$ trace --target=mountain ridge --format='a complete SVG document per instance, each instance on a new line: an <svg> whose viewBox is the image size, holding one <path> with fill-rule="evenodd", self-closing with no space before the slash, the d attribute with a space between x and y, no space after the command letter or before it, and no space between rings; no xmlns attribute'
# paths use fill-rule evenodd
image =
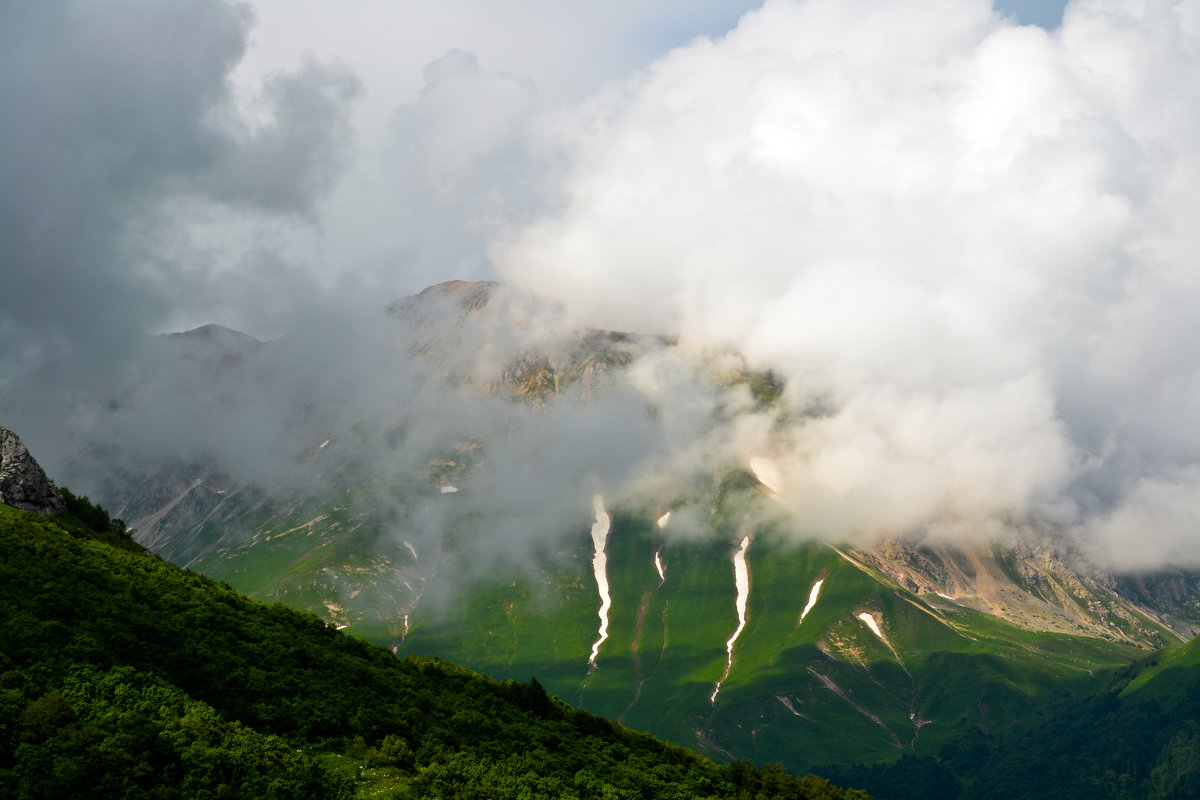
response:
<svg viewBox="0 0 1200 800"><path fill-rule="evenodd" d="M641 361L671 353L671 339L587 330L556 338L536 326L537 316L493 283L440 284L388 307L383 329L406 354L401 375L417 375L432 404L412 412L386 405L341 419L299 397L291 472L275 484L226 473L219 463L190 462L122 477L104 496L162 556L223 579L254 597L301 607L401 652L436 652L497 676L519 678L536 666L553 693L722 758L751 757L800 766L823 762L856 739L868 743L863 759L883 762L909 755L935 757L952 738L975 727L999 731L1063 688L1064 674L1085 678L1191 635L1200 616L1200 582L1193 573L1123 577L1106 573L1042 536L1014 528L1011 537L968 545L892 538L873 542L800 544L760 473L766 459L728 460L690 481L604 502L614 521L606 546L612 597L609 638L591 672L587 662L602 621L587 507L558 509L556 536L520 552L520 567L490 545L490 528L507 523L475 493L485 477L505 487L501 454L573 408L573 424L639 379ZM784 390L778 378L725 355L701 370L728 401L768 412ZM731 657L727 643L739 625L733 552L750 534L748 616ZM426 415L459 413L450 400L464 394L476 399L461 408L468 422L438 439L418 435ZM278 345L266 342L219 375L228 383ZM855 735L820 733L815 718L853 730ZM705 541L677 533L689 521L709 532ZM797 623L818 581L825 581L809 617ZM404 469L377 468L403 452ZM973 672L984 677L982 694L969 689ZM550 476L577 491L575 475ZM934 664L952 673L939 687ZM220 359L194 362L201 375ZM665 702L660 710L646 709L647 697ZM666 579L654 567L666 561Z"/></svg>

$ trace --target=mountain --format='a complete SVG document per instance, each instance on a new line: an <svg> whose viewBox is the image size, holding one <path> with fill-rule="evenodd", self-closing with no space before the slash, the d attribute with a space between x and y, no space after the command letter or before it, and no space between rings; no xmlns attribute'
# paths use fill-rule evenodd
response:
<svg viewBox="0 0 1200 800"><path fill-rule="evenodd" d="M163 340L159 359L120 392L121 402L87 454L109 479L99 494L131 522L140 541L165 558L221 579L251 596L308 610L402 654L436 654L507 680L537 674L547 689L569 701L723 760L749 758L802 770L819 765L913 764L960 787L989 749L1053 703L1091 695L1115 669L1192 636L1200 618L1200 580L1185 571L1120 577L1098 568L1061 538L1018 528L1002 538L961 542L886 538L843 543L797 532L796 521L774 496L770 458L721 451L696 455L696 468L669 479L624 455L631 438L650 451L704 435L739 412L796 425L774 409L783 387L775 375L750 369L736 353L680 354L668 338L549 325L553 311L513 298L496 285L450 282L391 305L352 347L193 334ZM165 456L148 457L142 421L182 406L228 441L188 441ZM673 404L697 404L699 424L677 432ZM666 378L685 389L654 394ZM682 447L673 464L694 458Z"/></svg>
<svg viewBox="0 0 1200 800"><path fill-rule="evenodd" d="M1110 604L1102 611L1074 616L1002 572L1010 552L999 548L987 554L945 551L946 560L972 565L977 582L992 581L985 599L1012 602L1006 613L1025 620L1024 626L971 606L983 604L972 583L941 583L916 593L879 569L880 552L815 543L795 545L770 527L731 525L741 541L680 542L665 540L655 521L613 511L606 543L606 592L597 592L591 542L582 537L566 568L556 553L530 575L516 570L477 581L462 590L460 603L413 621L397 651L433 653L461 660L500 678L523 673L536 664L547 686L571 701L717 757L777 761L801 770L820 764L886 762L908 754L950 762L950 749L977 738L990 739L1018 725L1051 699L1095 689L1096 675L1136 659L1149 641L1177 641L1168 628L1117 597L1079 583L1080 597ZM1068 572L1046 568L1042 581L1069 593ZM444 556L441 569L454 569L454 562Z"/></svg>
<svg viewBox="0 0 1200 800"><path fill-rule="evenodd" d="M813 777L795 779L775 767L757 769L742 760L724 767L566 705L546 693L541 682L494 681L433 658L396 656L342 633L310 613L250 602L231 589L146 554L104 510L63 490L64 512L46 516L0 504L0 635L6 646L0 656L0 794L13 797L200 796L207 792L245 797L456 796L605 797L867 797ZM846 605L861 607L846 588L870 574L845 554L822 545L752 558L761 537L725 552L738 585L739 561L745 559L744 585L752 586L807 564L822 583L808 592L796 631L824 616L825 648L837 643L845 654L876 639L876 654L857 654L881 690L909 676L913 696L942 698L941 707L922 706L914 730L924 740L958 692L985 693L973 734L961 729L931 758L910 753L897 760L830 768L840 781L866 786L889 798L1185 798L1200 790L1200 646L1194 641L1159 651L1117 670L1086 670L1077 644L1060 635L1004 637L1021 629L995 622L990 639L956 651L935 641L939 623L921 625L937 608L918 608L910 597L873 590L857 638L847 624L828 626ZM597 694L622 683L611 679L616 624L599 650L586 692ZM692 566L655 549L651 562L659 590L686 579ZM827 653L805 666L829 691L849 674ZM735 680L731 672L712 707L720 712L738 704L754 680ZM664 646L640 687L649 698L669 700L653 673L663 665ZM948 604L939 610L961 630L981 634L976 610L952 615ZM843 758L870 744L850 730L838 744ZM754 650L753 612L735 642L741 653ZM801 665L805 652L783 652L775 677ZM1029 691L1041 692L1037 705L1001 724ZM1047 683L1044 658L1032 657L1036 648L1058 662L1062 676ZM783 695L775 701L816 713L808 698ZM918 652L894 644L921 632L926 646ZM704 600L702 593L677 592L662 603L689 599ZM612 542L614 576L626 550ZM638 612L647 630L653 593ZM774 735L762 719L750 738ZM843 701L865 705L869 698L847 691ZM610 535L629 524L618 515L611 519ZM974 675L955 667L954 658L971 661ZM887 669L881 646L891 650L895 666ZM695 564L702 564L704 543L696 543ZM779 642L779 631L759 641Z"/></svg>
<svg viewBox="0 0 1200 800"><path fill-rule="evenodd" d="M865 798L815 777L795 778L776 768L760 770L746 763L726 767L561 703L537 683L496 682L433 658L398 659L385 649L345 635L309 613L251 602L231 589L149 555L129 541L123 525L86 500L67 493L64 513L47 517L0 504L0 641L0 795L17 798L151 797L348 798L352 796L590 798L629 796L672 798Z"/></svg>

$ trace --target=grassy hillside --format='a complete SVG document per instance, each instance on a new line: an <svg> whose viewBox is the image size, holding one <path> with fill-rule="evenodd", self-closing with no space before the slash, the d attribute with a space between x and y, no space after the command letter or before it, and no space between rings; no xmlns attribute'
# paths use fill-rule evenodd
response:
<svg viewBox="0 0 1200 800"><path fill-rule="evenodd" d="M1090 697L1053 703L1042 710L1040 717L996 747L972 778L964 797L975 800L1005 797L1044 798L1085 798L1099 800L1173 800L1200 796L1200 660L1194 641L1157 654L1116 674L1107 687Z"/></svg>
<svg viewBox="0 0 1200 800"><path fill-rule="evenodd" d="M229 588L145 554L99 509L77 500L74 515L50 519L0 505L0 642L0 796L21 798L122 797L346 798L354 795L384 797L739 797L834 798L866 795L838 790L819 778L793 778L777 768L758 769L744 762L723 766L558 702L536 683L496 682L434 658L406 658L338 632L313 614L250 602Z"/></svg>
<svg viewBox="0 0 1200 800"><path fill-rule="evenodd" d="M802 770L821 764L894 762L906 755L943 759L943 750L979 735L992 737L1009 730L1051 701L1101 687L1103 671L1129 664L1144 651L1095 637L1031 631L930 593L917 595L824 543L790 544L766 525L757 528L746 555L750 581L745 628L735 643L732 667L714 703L710 698L726 667L726 643L737 626L733 561L736 537L698 542L667 538L648 520L616 513L608 543L611 606L608 637L592 670L587 659L597 634L599 598L591 569L591 541L583 530L571 559L543 563L532 571L488 578L463 589L457 605L417 617L399 652L436 654L503 679L537 672L549 690L594 711L723 759L745 756ZM800 622L816 582L822 583L816 602ZM661 582L653 563L658 552L667 575ZM862 615L881 629L877 636Z"/></svg>
<svg viewBox="0 0 1200 800"><path fill-rule="evenodd" d="M998 800L1017 797L1026 800L1182 800L1200 795L1200 651L1195 641L1159 652L1123 668L1098 672L1092 681L1069 693L1049 696L999 736L976 733L944 746L937 761L910 755L890 764L830 766L824 771L839 781L852 783L888 800Z"/></svg>

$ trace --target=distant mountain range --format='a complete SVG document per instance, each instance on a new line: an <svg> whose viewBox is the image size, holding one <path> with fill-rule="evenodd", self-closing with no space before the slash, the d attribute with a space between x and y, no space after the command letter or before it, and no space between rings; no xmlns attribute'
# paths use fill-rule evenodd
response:
<svg viewBox="0 0 1200 800"><path fill-rule="evenodd" d="M135 378L108 390L88 446L73 469L106 475L100 498L129 523L139 541L163 557L216 578L255 598L302 608L402 654L439 655L501 679L537 680L567 701L716 757L776 761L791 769L920 763L957 781L979 770L979 751L1020 733L1063 697L1090 696L1112 682L1112 671L1191 639L1200 623L1200 576L1184 571L1117 576L1099 568L1058 538L1025 530L992 542L797 540L786 509L774 502L770 461L715 459L687 477L641 490L632 479L613 495L592 489L570 459L543 458L545 494L509 474L534 469L509 454L550 450L595 415L625 420L606 399L633 396L640 363L674 350L666 337L593 330L562 334L493 284L450 282L393 304L371 332L386 339L371 385L315 390L286 370L307 355L288 340L264 343L215 325L163 338ZM225 414L236 431L272 429L235 460L236 440L208 448L195 438L168 456L149 458L121 437L148 412L157 426L190 424L168 412L164 396L209 424ZM773 375L749 369L736 354L721 352L696 368L709 387L765 408L776 402L781 387ZM306 361L304 376L363 354L326 353ZM268 471L252 468L264 449L276 448ZM639 420L660 412L643 400Z"/></svg>

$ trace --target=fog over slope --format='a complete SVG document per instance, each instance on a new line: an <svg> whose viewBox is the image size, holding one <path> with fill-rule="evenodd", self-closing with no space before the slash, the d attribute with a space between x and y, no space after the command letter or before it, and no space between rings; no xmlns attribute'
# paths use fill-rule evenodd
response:
<svg viewBox="0 0 1200 800"><path fill-rule="evenodd" d="M982 538L1025 527L1063 536L1119 569L1200 564L1200 229L1200 2L1073 1L1055 31L1017 24L983 0L811 0L768 2L721 36L695 27L650 65L544 94L538 80L458 50L431 59L414 94L388 112L385 134L355 129L354 109L373 97L350 68L314 56L252 85L233 71L253 41L251 14L222 2L195 0L165 7L135 2L4 8L0 37L0 101L14 113L0 145L0 402L6 419L57 477L73 457L73 436L96 419L94 386L118 378L149 333L216 321L281 342L271 374L223 392L169 381L142 387L135 407L155 416L122 418L141 438L138 459L204 445L218 461L270 471L321 442L324 432L397 404L450 442L473 429L526 424L541 433L508 437L511 468L484 497L567 507L585 522L594 490L652 493L708 466L770 458L799 535L856 538L908 534ZM516 315L518 336L548 342L582 326L677 336L678 348L635 364L633 388L598 407L566 402L532 422L494 404L455 399L412 375L408 346L383 313L389 301L447 277L493 277L551 303L555 316ZM732 352L787 379L781 406L762 412L743 395L706 388L698 362ZM336 264L344 217L381 221L347 264ZM293 418L275 412L303 392L322 413ZM378 452L401 475L403 447ZM497 549L528 528L499 526ZM483 346L470 370L494 368ZM368 187L355 202L345 187Z"/></svg>
<svg viewBox="0 0 1200 800"><path fill-rule="evenodd" d="M1076 2L1056 32L1001 23L984 4L937 0L897 3L864 2L769 3L722 39L681 48L591 105L571 142L566 204L495 249L502 273L565 301L589 322L633 328L668 324L692 350L728 344L788 377L788 400L795 409L821 409L782 440L756 425L743 429L745 451L779 458L786 497L816 531L905 530L925 526L954 531L1025 519L1080 529L1121 565L1198 561L1194 538L1200 523L1200 290L1198 248L1200 4Z"/></svg>

